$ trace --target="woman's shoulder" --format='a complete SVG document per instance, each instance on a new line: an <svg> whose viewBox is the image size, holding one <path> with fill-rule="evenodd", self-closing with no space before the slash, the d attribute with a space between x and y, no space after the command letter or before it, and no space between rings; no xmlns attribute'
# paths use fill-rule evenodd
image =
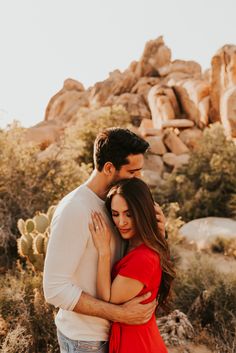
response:
<svg viewBox="0 0 236 353"><path fill-rule="evenodd" d="M160 264L160 257L158 253L147 245L143 243L134 249L133 248L133 253L130 253L132 257L133 256L137 257L137 259L142 260L140 259L145 259L152 262Z"/></svg>

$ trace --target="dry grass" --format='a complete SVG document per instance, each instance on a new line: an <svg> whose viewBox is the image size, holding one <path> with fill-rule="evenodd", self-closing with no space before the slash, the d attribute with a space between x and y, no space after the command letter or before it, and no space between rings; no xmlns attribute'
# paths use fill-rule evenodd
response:
<svg viewBox="0 0 236 353"><path fill-rule="evenodd" d="M55 353L59 352L56 335L56 331L54 321L54 309L44 302L42 287L42 274L33 272L30 268L23 269L18 265L14 270L10 271L0 279L1 292L0 293L0 311L2 327L2 335L0 335L0 352L3 353L40 353L44 352L47 353L51 352Z"/></svg>
<svg viewBox="0 0 236 353"><path fill-rule="evenodd" d="M227 274L218 272L210 262L198 254L183 268L179 268L177 278L175 282L174 292L175 292L173 305L188 315L194 325L199 328L199 332L204 328L214 339L216 352L223 353L235 353L236 341L236 274L232 272Z"/></svg>

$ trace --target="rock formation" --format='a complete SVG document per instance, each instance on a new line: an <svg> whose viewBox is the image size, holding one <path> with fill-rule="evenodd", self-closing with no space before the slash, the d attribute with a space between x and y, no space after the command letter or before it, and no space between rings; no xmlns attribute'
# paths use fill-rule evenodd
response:
<svg viewBox="0 0 236 353"><path fill-rule="evenodd" d="M236 137L236 45L225 45L212 57L211 69L203 73L199 64L193 61L171 60L171 50L165 44L163 37L147 42L140 60L132 62L128 68L123 72L116 70L110 73L107 79L86 90L80 82L72 79L65 80L63 88L50 99L45 114L45 121L27 130L25 139L47 146L58 140L66 128L74 125L79 116L78 112L85 107L90 110L108 106L123 105L127 111L135 128L139 127L139 133L150 141L150 151L145 164L145 174L151 185L158 182L163 176L165 172L169 173L188 161L188 153L196 146L203 131L211 122L220 121L228 136ZM154 170L157 175L153 174Z"/></svg>
<svg viewBox="0 0 236 353"><path fill-rule="evenodd" d="M228 135L229 134L236 138L236 101L235 97L236 83L236 45L226 45L219 49L213 57L211 63L211 83L210 94L210 115L211 121L222 121Z"/></svg>

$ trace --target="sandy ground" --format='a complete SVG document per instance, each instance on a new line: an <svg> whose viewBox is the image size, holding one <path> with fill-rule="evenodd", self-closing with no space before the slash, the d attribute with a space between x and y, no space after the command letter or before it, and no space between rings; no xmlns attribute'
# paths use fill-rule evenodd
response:
<svg viewBox="0 0 236 353"><path fill-rule="evenodd" d="M168 348L168 353L214 353L213 351L208 349L205 345L201 345L189 344L188 345L175 347L171 348Z"/></svg>
<svg viewBox="0 0 236 353"><path fill-rule="evenodd" d="M215 269L216 269L220 272L224 273L228 273L231 272L236 273L236 261L235 259L231 257L227 257L221 254L207 253L203 251L201 251L201 255L202 259L206 259L211 263L214 265ZM184 246L178 245L176 248L181 258L181 266L185 267L190 260L190 263L193 257L197 252L197 250L188 249Z"/></svg>

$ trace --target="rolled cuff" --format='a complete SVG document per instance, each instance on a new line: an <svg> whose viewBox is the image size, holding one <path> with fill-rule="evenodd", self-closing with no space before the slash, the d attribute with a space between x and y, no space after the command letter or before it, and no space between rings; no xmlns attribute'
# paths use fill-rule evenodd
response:
<svg viewBox="0 0 236 353"><path fill-rule="evenodd" d="M74 285L70 285L68 289L68 285L59 292L58 291L58 287L56 288L50 287L44 284L44 292L45 300L49 303L53 305L62 309L72 311L79 300L82 293L82 289L81 288Z"/></svg>

